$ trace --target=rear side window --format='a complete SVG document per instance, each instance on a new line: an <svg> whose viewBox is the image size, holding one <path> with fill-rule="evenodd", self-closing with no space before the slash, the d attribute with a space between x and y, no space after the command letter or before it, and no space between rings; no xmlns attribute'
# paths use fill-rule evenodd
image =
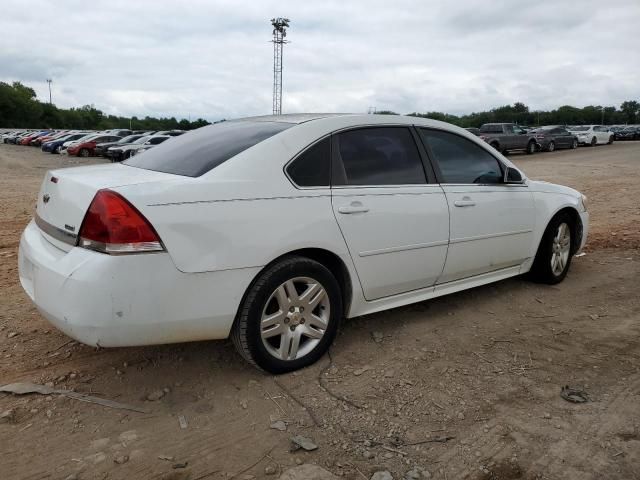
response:
<svg viewBox="0 0 640 480"><path fill-rule="evenodd" d="M500 124L494 125L496 124L485 124L480 127L480 132L483 133L503 133L503 126Z"/></svg>
<svg viewBox="0 0 640 480"><path fill-rule="evenodd" d="M443 178L443 183L458 184L495 184L503 182L503 175L499 162L487 151L465 138L443 131L420 129L420 134L423 139L429 145Z"/></svg>
<svg viewBox="0 0 640 480"><path fill-rule="evenodd" d="M380 127L376 128L364 128L341 133L337 135L337 160L333 178L335 185L389 185L422 184L426 183L426 178L419 152L409 129L402 127Z"/></svg>
<svg viewBox="0 0 640 480"><path fill-rule="evenodd" d="M330 136L313 145L296 158L287 168L287 172L293 182L300 187L314 187L329 186L330 182Z"/></svg>
<svg viewBox="0 0 640 480"><path fill-rule="evenodd" d="M165 142L139 156L135 156L123 163L130 166L168 173L193 177L200 176L247 149L294 125L281 122L237 121L233 122L224 122L200 128L194 131L175 137L169 142Z"/></svg>

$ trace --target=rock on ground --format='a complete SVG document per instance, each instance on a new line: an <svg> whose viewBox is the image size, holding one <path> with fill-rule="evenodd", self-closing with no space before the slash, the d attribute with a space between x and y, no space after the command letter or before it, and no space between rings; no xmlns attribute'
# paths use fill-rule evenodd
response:
<svg viewBox="0 0 640 480"><path fill-rule="evenodd" d="M281 480L338 480L338 477L318 465L310 464L304 464L287 470L278 478Z"/></svg>

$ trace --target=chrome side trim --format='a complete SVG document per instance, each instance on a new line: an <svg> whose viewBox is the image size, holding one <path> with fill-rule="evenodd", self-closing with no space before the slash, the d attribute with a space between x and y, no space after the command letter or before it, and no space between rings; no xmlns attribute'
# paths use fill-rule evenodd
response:
<svg viewBox="0 0 640 480"><path fill-rule="evenodd" d="M40 229L45 233L55 239L73 246L77 245L77 235L59 228L49 223L44 220L36 213L34 218L35 222Z"/></svg>
<svg viewBox="0 0 640 480"><path fill-rule="evenodd" d="M449 243L446 239L442 241L438 241L427 243L416 244L401 246L391 247L361 252L359 253L359 257L364 257L404 251L447 245Z"/></svg>
<svg viewBox="0 0 640 480"><path fill-rule="evenodd" d="M530 233L534 230L530 229L525 229L527 230L522 230L510 232L503 232L499 233L482 235L470 237L464 237L455 239L451 239L449 243L451 244L467 242L478 240L488 239L493 238L505 236L509 236Z"/></svg>

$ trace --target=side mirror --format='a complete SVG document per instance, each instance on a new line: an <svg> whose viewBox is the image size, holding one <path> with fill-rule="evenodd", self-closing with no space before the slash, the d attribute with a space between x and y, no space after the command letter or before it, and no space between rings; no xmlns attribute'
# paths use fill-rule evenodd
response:
<svg viewBox="0 0 640 480"><path fill-rule="evenodd" d="M520 172L516 169L512 167L507 167L505 171L503 180L505 184L524 184L524 180Z"/></svg>

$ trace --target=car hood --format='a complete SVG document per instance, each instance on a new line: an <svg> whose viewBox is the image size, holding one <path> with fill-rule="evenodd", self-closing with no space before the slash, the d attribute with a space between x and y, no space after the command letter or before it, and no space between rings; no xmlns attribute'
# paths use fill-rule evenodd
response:
<svg viewBox="0 0 640 480"><path fill-rule="evenodd" d="M576 198L581 198L581 193L573 188L544 181L536 180L532 180L528 179L527 184L532 191L538 192L551 193L555 193L567 195Z"/></svg>

